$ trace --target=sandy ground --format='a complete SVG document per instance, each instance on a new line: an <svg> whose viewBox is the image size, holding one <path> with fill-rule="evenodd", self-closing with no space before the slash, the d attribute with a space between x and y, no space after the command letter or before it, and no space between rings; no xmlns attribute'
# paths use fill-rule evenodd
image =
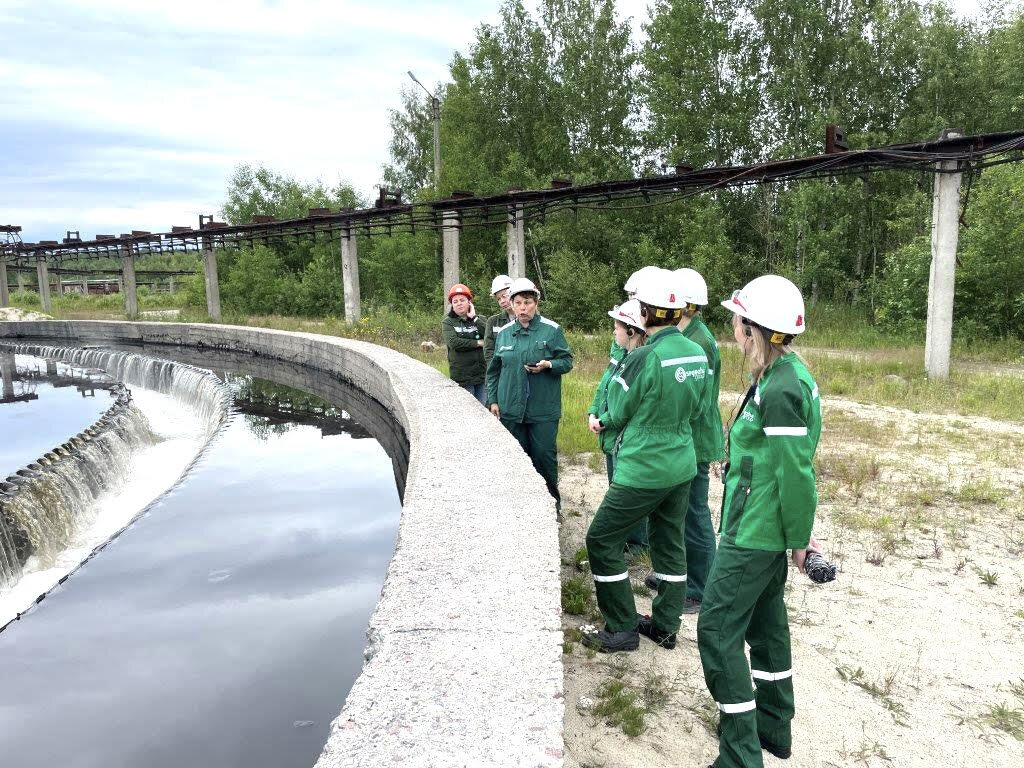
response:
<svg viewBox="0 0 1024 768"><path fill-rule="evenodd" d="M31 321L52 319L51 316L37 312L19 309L20 308L0 308L0 322L17 321Z"/></svg>
<svg viewBox="0 0 1024 768"><path fill-rule="evenodd" d="M1000 719L1024 726L1024 691L1008 687L1024 681L1024 508L1019 491L1024 484L1024 427L976 418L940 416L825 399L825 428L818 454L820 503L815 529L828 557L842 566L837 582L817 586L791 567L787 591L793 647L797 707L793 758L784 762L764 753L765 764L807 768L825 766L1024 766L1024 742L996 727ZM685 616L677 648L667 652L642 638L639 652L596 656L577 643L566 643L565 667L567 767L708 766L718 753L712 730L718 713L704 685L696 644L696 616ZM581 574L572 560L606 488L605 477L582 462L565 465L561 484L567 513L562 528L563 578ZM646 704L643 733L634 738L590 711L603 682L619 679ZM570 640L574 626L601 621L593 614L563 617ZM712 479L712 508L716 523L722 484ZM642 583L646 567L633 566L634 583ZM638 610L649 613L650 598L637 596ZM736 395L723 395L723 409L731 407Z"/></svg>

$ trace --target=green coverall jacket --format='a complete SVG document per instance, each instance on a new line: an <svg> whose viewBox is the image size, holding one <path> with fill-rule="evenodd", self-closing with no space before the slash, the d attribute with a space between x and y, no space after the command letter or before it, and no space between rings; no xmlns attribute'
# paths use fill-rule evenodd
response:
<svg viewBox="0 0 1024 768"><path fill-rule="evenodd" d="M502 419L520 422L558 421L561 417L561 377L572 369L573 357L562 329L559 324L537 313L525 329L516 319L501 327L496 336L495 353L487 369L487 406L498 403ZM552 368L531 375L523 366L528 363L533 364L548 359Z"/></svg>
<svg viewBox="0 0 1024 768"><path fill-rule="evenodd" d="M803 363L794 353L780 356L766 369L757 385L749 391L742 410L729 431L729 463L723 499L721 531L723 539L743 548L771 551L805 548L811 536L817 499L813 457L820 437L821 415L818 387Z"/></svg>
<svg viewBox="0 0 1024 768"><path fill-rule="evenodd" d="M622 430L614 455L615 462L613 482L619 485L644 489L670 488L689 481L696 475L696 460L690 424L706 405L711 378L708 374L708 359L700 346L686 338L674 325L655 332L646 343L626 356L622 372L613 376L608 388L607 420L600 418L607 427Z"/></svg>
<svg viewBox="0 0 1024 768"><path fill-rule="evenodd" d="M447 348L450 378L460 385L478 385L484 383L485 371L483 351L479 343L483 338L484 330L484 320L478 316L472 319L462 319L451 309L442 319L442 336Z"/></svg>
<svg viewBox="0 0 1024 768"><path fill-rule="evenodd" d="M699 316L694 316L682 333L685 337L697 343L704 351L708 359L708 370L711 380L708 393L709 403L693 426L693 437L697 463L709 463L723 460L724 455L723 434L721 415L718 403L720 391L721 359L719 349L715 338Z"/></svg>
<svg viewBox="0 0 1024 768"><path fill-rule="evenodd" d="M604 371L596 389L590 406L587 413L599 418L607 409L607 396L608 384L617 373L626 355L626 350L613 340L609 352L609 363ZM598 434L599 447L606 455L611 453L620 430L606 428Z"/></svg>

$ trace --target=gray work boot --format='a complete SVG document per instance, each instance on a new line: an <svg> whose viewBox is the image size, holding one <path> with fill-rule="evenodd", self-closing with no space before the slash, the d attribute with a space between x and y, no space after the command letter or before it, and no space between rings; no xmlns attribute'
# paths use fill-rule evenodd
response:
<svg viewBox="0 0 1024 768"><path fill-rule="evenodd" d="M636 651L639 646L639 634L637 629L617 632L609 632L606 628L595 632L583 633L581 639L582 645L602 653L610 653L624 651Z"/></svg>

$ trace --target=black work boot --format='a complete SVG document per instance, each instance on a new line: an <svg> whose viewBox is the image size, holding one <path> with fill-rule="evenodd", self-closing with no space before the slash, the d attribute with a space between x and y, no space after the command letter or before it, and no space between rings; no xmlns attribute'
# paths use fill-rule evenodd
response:
<svg viewBox="0 0 1024 768"><path fill-rule="evenodd" d="M787 759L791 757L792 751L790 747L785 747L777 745L767 740L759 735L759 741L761 748L778 758L783 759Z"/></svg>
<svg viewBox="0 0 1024 768"><path fill-rule="evenodd" d="M595 632L587 632L582 634L581 641L584 646L602 653L610 653L624 651L636 651L639 646L639 635L637 629L617 632L609 632L606 628Z"/></svg>
<svg viewBox="0 0 1024 768"><path fill-rule="evenodd" d="M675 648L676 644L676 633L667 633L654 625L651 616L639 616L638 628L638 632L644 635L663 648L670 650Z"/></svg>
<svg viewBox="0 0 1024 768"><path fill-rule="evenodd" d="M655 576L653 572L648 574L645 578L644 583L651 591L657 592L661 580Z"/></svg>

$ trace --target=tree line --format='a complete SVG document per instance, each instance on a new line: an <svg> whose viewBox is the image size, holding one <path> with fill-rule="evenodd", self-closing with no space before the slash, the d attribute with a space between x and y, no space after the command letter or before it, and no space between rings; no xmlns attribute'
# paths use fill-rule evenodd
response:
<svg viewBox="0 0 1024 768"><path fill-rule="evenodd" d="M504 0L496 23L479 25L468 48L453 55L448 81L440 86L442 174L433 180L432 125L427 97L409 87L390 117L392 135L384 182L413 200L442 199L458 189L487 194L548 185L557 176L580 182L658 174L678 162L698 167L758 162L822 152L826 124L844 125L851 149L934 138L945 128L976 134L1024 127L1024 17L1019 4L989 3L977 18L958 19L946 3L904 0L654 0L638 44L611 0L542 0L530 9L520 0ZM547 313L576 328L603 326L606 309L620 300L624 277L641 265L691 266L703 272L715 297L766 271L784 274L799 284L810 301L836 301L861 307L867 320L898 331L922 328L928 276L932 175L923 173L887 172L717 191L673 203L611 212L583 210L527 220L528 273L542 282ZM958 268L957 332L1024 337L1024 165L1011 164L964 176L965 213ZM341 314L337 243L311 241L237 251L223 261L224 302L242 311ZM363 300L378 307L426 309L441 305L439 237L428 232L360 242ZM229 221L247 221L253 214L302 215L307 207L365 204L347 186L304 185L262 168L240 167L230 182L224 213ZM481 293L505 266L504 228L466 228L460 242L463 280Z"/></svg>

